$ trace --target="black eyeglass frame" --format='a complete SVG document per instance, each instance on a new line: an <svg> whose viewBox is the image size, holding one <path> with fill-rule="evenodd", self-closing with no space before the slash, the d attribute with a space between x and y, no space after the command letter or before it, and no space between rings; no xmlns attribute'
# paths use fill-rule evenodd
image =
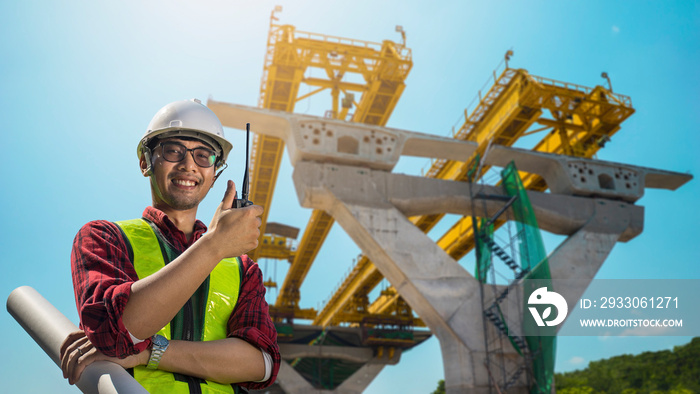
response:
<svg viewBox="0 0 700 394"><path fill-rule="evenodd" d="M184 145L178 142L172 141L165 141L159 143L156 147L160 147L163 159L169 162L178 163L185 159L187 153L189 152L192 156L194 162L199 166L203 168L209 168L216 165L220 160L220 158L216 151L208 148L202 147L198 147L189 149ZM179 160L171 160L167 158L164 148L165 145L172 145L180 147L185 150L184 152ZM207 165L203 165L199 163L195 154L195 151L204 151L208 153L207 157L214 156L214 160L210 165L207 159Z"/></svg>

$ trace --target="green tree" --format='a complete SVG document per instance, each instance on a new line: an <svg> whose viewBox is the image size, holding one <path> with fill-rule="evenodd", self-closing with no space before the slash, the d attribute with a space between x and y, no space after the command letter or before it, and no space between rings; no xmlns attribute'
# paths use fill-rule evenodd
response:
<svg viewBox="0 0 700 394"><path fill-rule="evenodd" d="M445 383L444 379L443 379L438 382L438 386L437 389L431 394L445 394Z"/></svg>
<svg viewBox="0 0 700 394"><path fill-rule="evenodd" d="M612 393L635 394L671 394L700 393L700 337L692 339L688 344L676 347L672 350L666 350L655 352L645 352L635 356L629 355L616 356L609 359L591 362L586 369L572 372L556 374L555 381L557 392L562 393Z"/></svg>
<svg viewBox="0 0 700 394"><path fill-rule="evenodd" d="M594 392L593 388L586 386L580 386L582 387L577 387L565 388L557 391L558 394L593 394Z"/></svg>

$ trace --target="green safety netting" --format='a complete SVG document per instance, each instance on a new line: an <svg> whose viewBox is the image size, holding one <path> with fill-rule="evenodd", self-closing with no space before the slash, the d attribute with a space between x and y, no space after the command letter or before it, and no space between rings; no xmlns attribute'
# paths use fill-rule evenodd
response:
<svg viewBox="0 0 700 394"><path fill-rule="evenodd" d="M537 279L538 286L531 285L524 289L524 310L527 311L527 301L530 295L535 289L543 284L551 291L553 290L551 283L551 275L542 238L533 209L516 167L512 161L502 172L502 185L507 195L519 197L512 203L512 211L515 217L518 234L521 268L530 271L525 279ZM535 326L525 326L523 331L528 332L539 329L540 336L527 336L526 339L532 360L532 366L535 382L531 390L532 393L550 393L552 389L554 370L556 347L555 327L539 328ZM525 319L525 324L535 325L530 319ZM527 281L528 285L535 282Z"/></svg>

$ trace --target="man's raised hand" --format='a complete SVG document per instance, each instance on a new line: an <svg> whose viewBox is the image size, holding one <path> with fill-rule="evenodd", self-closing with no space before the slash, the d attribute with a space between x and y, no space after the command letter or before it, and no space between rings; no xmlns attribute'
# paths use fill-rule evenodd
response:
<svg viewBox="0 0 700 394"><path fill-rule="evenodd" d="M253 205L237 209L233 209L233 204L236 197L236 188L234 182L229 179L224 196L213 217L209 229L209 235L212 239L214 247L223 258L237 257L257 247L260 233L259 228L262 222L260 217L264 211L261 206Z"/></svg>
<svg viewBox="0 0 700 394"><path fill-rule="evenodd" d="M214 230L218 221L218 220L221 215L222 211L232 208L234 199L236 198L236 188L235 183L231 180L227 180L227 187L222 201L217 208L212 219L208 228L210 232Z"/></svg>

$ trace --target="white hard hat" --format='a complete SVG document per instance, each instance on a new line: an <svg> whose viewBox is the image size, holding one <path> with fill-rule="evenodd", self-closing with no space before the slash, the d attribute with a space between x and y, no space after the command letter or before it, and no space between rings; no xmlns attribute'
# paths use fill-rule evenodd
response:
<svg viewBox="0 0 700 394"><path fill-rule="evenodd" d="M150 140L155 137L163 138L180 136L196 138L209 144L215 149L222 160L217 163L217 167L224 165L228 155L232 148L232 144L225 138L222 125L217 116L197 99L175 101L166 105L158 111L149 124L146 132L137 147L137 154L139 158L145 153L149 154L147 146Z"/></svg>

